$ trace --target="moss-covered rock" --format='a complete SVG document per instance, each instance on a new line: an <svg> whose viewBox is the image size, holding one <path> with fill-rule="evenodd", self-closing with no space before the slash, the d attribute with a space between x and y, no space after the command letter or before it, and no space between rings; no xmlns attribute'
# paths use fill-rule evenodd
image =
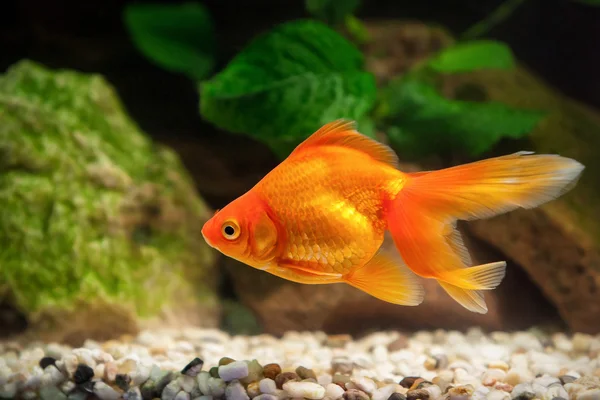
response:
<svg viewBox="0 0 600 400"><path fill-rule="evenodd" d="M5 298L27 316L31 334L48 340L79 341L83 338L106 338L122 333L130 333L155 321L186 322L214 326L218 323L218 306L214 289L213 262L214 253L205 245L200 230L210 211L194 190L194 186L175 153L152 142L127 115L112 87L100 76L65 70L52 70L26 60L13 65L0 79L0 249L0 298Z"/></svg>

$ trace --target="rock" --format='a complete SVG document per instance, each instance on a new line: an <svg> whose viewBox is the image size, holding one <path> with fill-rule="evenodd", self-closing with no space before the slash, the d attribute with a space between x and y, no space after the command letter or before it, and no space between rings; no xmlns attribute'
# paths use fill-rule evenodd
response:
<svg viewBox="0 0 600 400"><path fill-rule="evenodd" d="M0 216L0 256L4 260L0 275L0 297L12 299L28 320L28 331L19 338L80 344L86 339L104 340L168 322L171 327L183 323L216 326L220 315L216 300L213 264L214 255L201 236L200 227L212 213L198 196L188 174L174 151L151 142L125 112L113 87L101 76L66 70L52 70L26 60L13 65L0 78L0 113L2 120L0 131L0 173L4 178L0 193L0 208L7 211ZM107 262L118 258L119 263Z"/></svg>
<svg viewBox="0 0 600 400"><path fill-rule="evenodd" d="M263 374L265 378L268 378L274 380L281 372L281 368L278 364L272 363L268 364L266 364L263 368Z"/></svg>

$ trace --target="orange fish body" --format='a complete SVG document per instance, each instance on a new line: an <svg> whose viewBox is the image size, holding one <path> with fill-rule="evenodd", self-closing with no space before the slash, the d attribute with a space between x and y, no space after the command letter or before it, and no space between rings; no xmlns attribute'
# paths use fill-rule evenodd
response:
<svg viewBox="0 0 600 400"><path fill-rule="evenodd" d="M487 309L481 291L495 289L504 277L506 262L473 266L454 223L459 219L486 218L521 207L532 208L557 197L572 187L583 169L576 161L553 155L528 155L519 153L432 172L404 173L398 169L398 157L390 148L355 131L353 122L335 121L324 126L303 142L282 162L249 191L219 211L204 225L202 232L208 244L238 261L291 281L307 284L346 283L384 301L402 305L418 305L424 300L424 290L417 277L436 279L451 297L471 311L485 313Z"/></svg>

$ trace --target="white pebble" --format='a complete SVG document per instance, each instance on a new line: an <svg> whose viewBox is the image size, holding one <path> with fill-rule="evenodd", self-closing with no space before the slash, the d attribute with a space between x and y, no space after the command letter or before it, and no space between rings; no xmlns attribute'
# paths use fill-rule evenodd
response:
<svg viewBox="0 0 600 400"><path fill-rule="evenodd" d="M249 400L249 397L246 391L239 381L235 380L228 384L225 391L225 396L227 400Z"/></svg>
<svg viewBox="0 0 600 400"><path fill-rule="evenodd" d="M268 394L276 394L277 389L275 381L269 378L265 378L259 381L259 388L261 392L261 393Z"/></svg>
<svg viewBox="0 0 600 400"><path fill-rule="evenodd" d="M219 378L209 377L207 382L209 391L209 394L213 396L214 397L221 397L225 392L226 388L226 384L224 380Z"/></svg>
<svg viewBox="0 0 600 400"><path fill-rule="evenodd" d="M207 395L202 395L204 396L199 396L194 398L193 400L213 400L213 396Z"/></svg>
<svg viewBox="0 0 600 400"><path fill-rule="evenodd" d="M210 388L208 384L208 381L210 377L210 374L206 371L201 371L197 376L197 380L199 389L202 394L205 395L210 395Z"/></svg>
<svg viewBox="0 0 600 400"><path fill-rule="evenodd" d="M174 400L174 399L177 394L181 389L181 387L178 381L179 380L174 380L170 382L169 382L165 388L163 389L161 397L162 400Z"/></svg>
<svg viewBox="0 0 600 400"><path fill-rule="evenodd" d="M66 378L61 371L59 371L54 365L50 365L45 368L42 376L41 377L41 381L40 383L42 387L53 386L57 386L65 380Z"/></svg>
<svg viewBox="0 0 600 400"><path fill-rule="evenodd" d="M395 384L390 384L382 387L376 390L372 393L372 400L387 400L397 389L399 385ZM342 392L340 396L343 395L343 389ZM338 386L339 389L339 385L334 385ZM441 391L440 389L440 393L441 395Z"/></svg>
<svg viewBox="0 0 600 400"><path fill-rule="evenodd" d="M188 393L192 392L192 391L197 384L197 380L194 377L186 375L181 375L178 379L179 386L180 386L182 390Z"/></svg>
<svg viewBox="0 0 600 400"><path fill-rule="evenodd" d="M96 396L102 400L116 400L121 397L119 393L102 381L97 381L94 385L93 391Z"/></svg>
<svg viewBox="0 0 600 400"><path fill-rule="evenodd" d="M304 398L314 400L318 400L322 399L325 395L325 388L320 385L316 383L310 382L303 382L287 381L283 386L284 391L292 398Z"/></svg>
<svg viewBox="0 0 600 400"><path fill-rule="evenodd" d="M357 387L359 389L370 395L377 389L377 386L373 380L368 378L361 378L357 379L354 379L353 382Z"/></svg>
<svg viewBox="0 0 600 400"><path fill-rule="evenodd" d="M247 377L249 372L247 363L243 361L236 361L229 364L219 366L218 371L220 378L227 382L237 379L241 379Z"/></svg>
<svg viewBox="0 0 600 400"><path fill-rule="evenodd" d="M190 398L190 397L189 393L185 392L186 391L181 391L177 393L177 394L174 398L174 400L189 400Z"/></svg>
<svg viewBox="0 0 600 400"><path fill-rule="evenodd" d="M505 391L493 389L486 395L486 399L489 400L511 400L511 395Z"/></svg>
<svg viewBox="0 0 600 400"><path fill-rule="evenodd" d="M332 400L336 400L342 397L344 393L344 389L342 389L339 385L331 383L326 386L326 390L325 395L328 398Z"/></svg>
<svg viewBox="0 0 600 400"><path fill-rule="evenodd" d="M332 383L332 376L329 374L319 374L321 375L317 376L317 383L318 383L324 387L325 387L329 384Z"/></svg>

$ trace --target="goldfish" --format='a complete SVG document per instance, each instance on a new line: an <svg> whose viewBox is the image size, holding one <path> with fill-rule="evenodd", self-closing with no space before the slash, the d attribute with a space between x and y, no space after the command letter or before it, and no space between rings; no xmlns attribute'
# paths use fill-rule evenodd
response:
<svg viewBox="0 0 600 400"><path fill-rule="evenodd" d="M416 306L425 301L423 279L435 279L448 295L465 308L476 313L487 314L484 292L495 289L503 280L506 270L506 261L474 265L457 226L457 221L488 218L520 208L530 209L557 198L575 186L585 166L575 160L557 155L536 154L524 151L431 171L401 172L397 154L388 146L357 131L355 121L340 119L324 125L298 145L287 157L246 192L216 212L203 224L202 234L208 245L225 255L251 267L293 282L304 284L347 284L380 300L397 305Z"/></svg>

